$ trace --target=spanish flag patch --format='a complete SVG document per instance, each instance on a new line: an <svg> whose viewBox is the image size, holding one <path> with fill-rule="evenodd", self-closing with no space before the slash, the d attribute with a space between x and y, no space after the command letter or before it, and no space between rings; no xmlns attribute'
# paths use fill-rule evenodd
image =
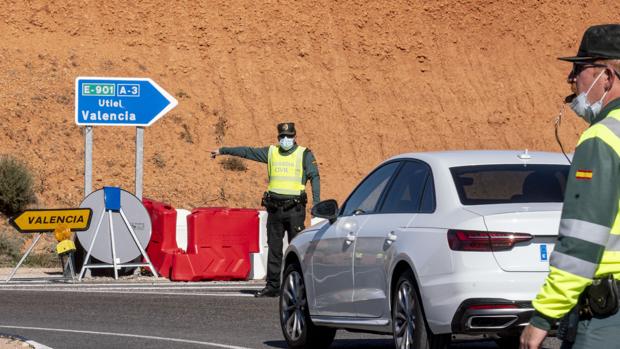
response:
<svg viewBox="0 0 620 349"><path fill-rule="evenodd" d="M576 171L576 179L581 180L591 180L593 176L593 174L592 170L584 170L580 169Z"/></svg>

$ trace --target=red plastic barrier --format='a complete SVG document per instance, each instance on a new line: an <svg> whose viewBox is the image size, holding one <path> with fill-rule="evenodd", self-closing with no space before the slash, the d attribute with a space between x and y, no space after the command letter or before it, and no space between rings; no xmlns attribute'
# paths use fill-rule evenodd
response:
<svg viewBox="0 0 620 349"><path fill-rule="evenodd" d="M188 225L188 249L186 254L174 254L171 280L193 281L209 279L218 280L247 279L251 268L250 253L259 251L258 240L259 228L258 211L253 209L219 208L197 208L187 217Z"/></svg>
<svg viewBox="0 0 620 349"><path fill-rule="evenodd" d="M175 254L173 258L173 266L170 279L176 281L222 280L246 280L251 270L251 264L247 247L243 245L237 245L235 246L220 246L206 247L200 250L200 254Z"/></svg>
<svg viewBox="0 0 620 349"><path fill-rule="evenodd" d="M258 211L255 209L227 208L216 207L214 208L195 208L187 218L188 228L188 253L196 253L201 247L212 246L223 246L243 244L248 246L249 253L256 253L260 252L259 243L259 222Z"/></svg>
<svg viewBox="0 0 620 349"><path fill-rule="evenodd" d="M176 243L176 223L177 215L176 211L172 206L159 202L144 198L143 203L150 215L152 226L152 232L150 241L146 249L146 251L153 265L161 276L169 278L173 263L173 255L183 252L178 247Z"/></svg>

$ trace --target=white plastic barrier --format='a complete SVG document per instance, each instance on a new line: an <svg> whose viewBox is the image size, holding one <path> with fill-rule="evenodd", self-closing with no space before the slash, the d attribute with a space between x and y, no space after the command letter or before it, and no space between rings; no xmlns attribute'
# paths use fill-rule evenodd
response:
<svg viewBox="0 0 620 349"><path fill-rule="evenodd" d="M266 254L267 249L266 244L266 231L267 211L259 211L259 253L251 253L251 269L249 277L251 279L264 279L266 275L266 257L263 259Z"/></svg>
<svg viewBox="0 0 620 349"><path fill-rule="evenodd" d="M251 257L252 267L249 278L254 280L259 279L263 279L266 277L268 248L267 241L267 231L266 227L267 221L267 211L259 211L259 243L260 253L253 253ZM288 247L288 243L287 239L284 239L283 246L283 251Z"/></svg>
<svg viewBox="0 0 620 349"><path fill-rule="evenodd" d="M191 212L185 209L176 209L177 214L176 227L176 233L175 237L176 237L177 246L184 251L187 251L187 235L188 237L187 228L187 217Z"/></svg>

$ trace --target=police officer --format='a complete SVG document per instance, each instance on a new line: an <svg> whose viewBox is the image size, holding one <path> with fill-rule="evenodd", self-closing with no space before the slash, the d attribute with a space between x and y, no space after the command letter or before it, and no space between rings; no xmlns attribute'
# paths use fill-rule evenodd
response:
<svg viewBox="0 0 620 349"><path fill-rule="evenodd" d="M575 151L566 187L557 243L550 259L550 271L541 290L533 302L535 313L520 337L520 349L539 348L552 325L562 318L562 323L574 319L575 338L569 338L571 331L564 332L563 347L571 347L570 341L575 341L571 348L617 348L620 344L620 315L613 303L612 289L618 281L606 282L612 275L617 281L620 277L620 24L590 26L585 32L576 56L560 58L573 64L568 80L574 93L567 98L573 111L591 125L581 136ZM559 326L562 330L574 328Z"/></svg>
<svg viewBox="0 0 620 349"><path fill-rule="evenodd" d="M310 150L296 144L296 132L294 123L282 123L277 125L279 144L261 148L245 147L224 147L211 151L212 158L218 155L232 155L268 164L268 191L264 193L262 203L266 208L268 213L267 226L268 248L268 261L266 281L266 286L255 294L256 297L275 297L279 295L280 281L280 272L283 254L283 244L282 240L286 230L289 243L304 227L307 198L305 191L305 183L310 179L312 186L312 200L314 204L320 202L320 181L318 169L315 158Z"/></svg>

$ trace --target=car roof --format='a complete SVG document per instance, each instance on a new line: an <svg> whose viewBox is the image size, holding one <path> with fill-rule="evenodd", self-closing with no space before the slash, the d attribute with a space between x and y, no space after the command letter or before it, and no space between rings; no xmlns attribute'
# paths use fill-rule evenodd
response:
<svg viewBox="0 0 620 349"><path fill-rule="evenodd" d="M386 161L401 159L417 159L426 162L433 167L439 166L452 167L495 164L547 164L570 165L563 153L555 152L547 152L520 150L464 150L460 151L446 151L405 153L392 157ZM572 158L572 154L568 154L569 158Z"/></svg>

